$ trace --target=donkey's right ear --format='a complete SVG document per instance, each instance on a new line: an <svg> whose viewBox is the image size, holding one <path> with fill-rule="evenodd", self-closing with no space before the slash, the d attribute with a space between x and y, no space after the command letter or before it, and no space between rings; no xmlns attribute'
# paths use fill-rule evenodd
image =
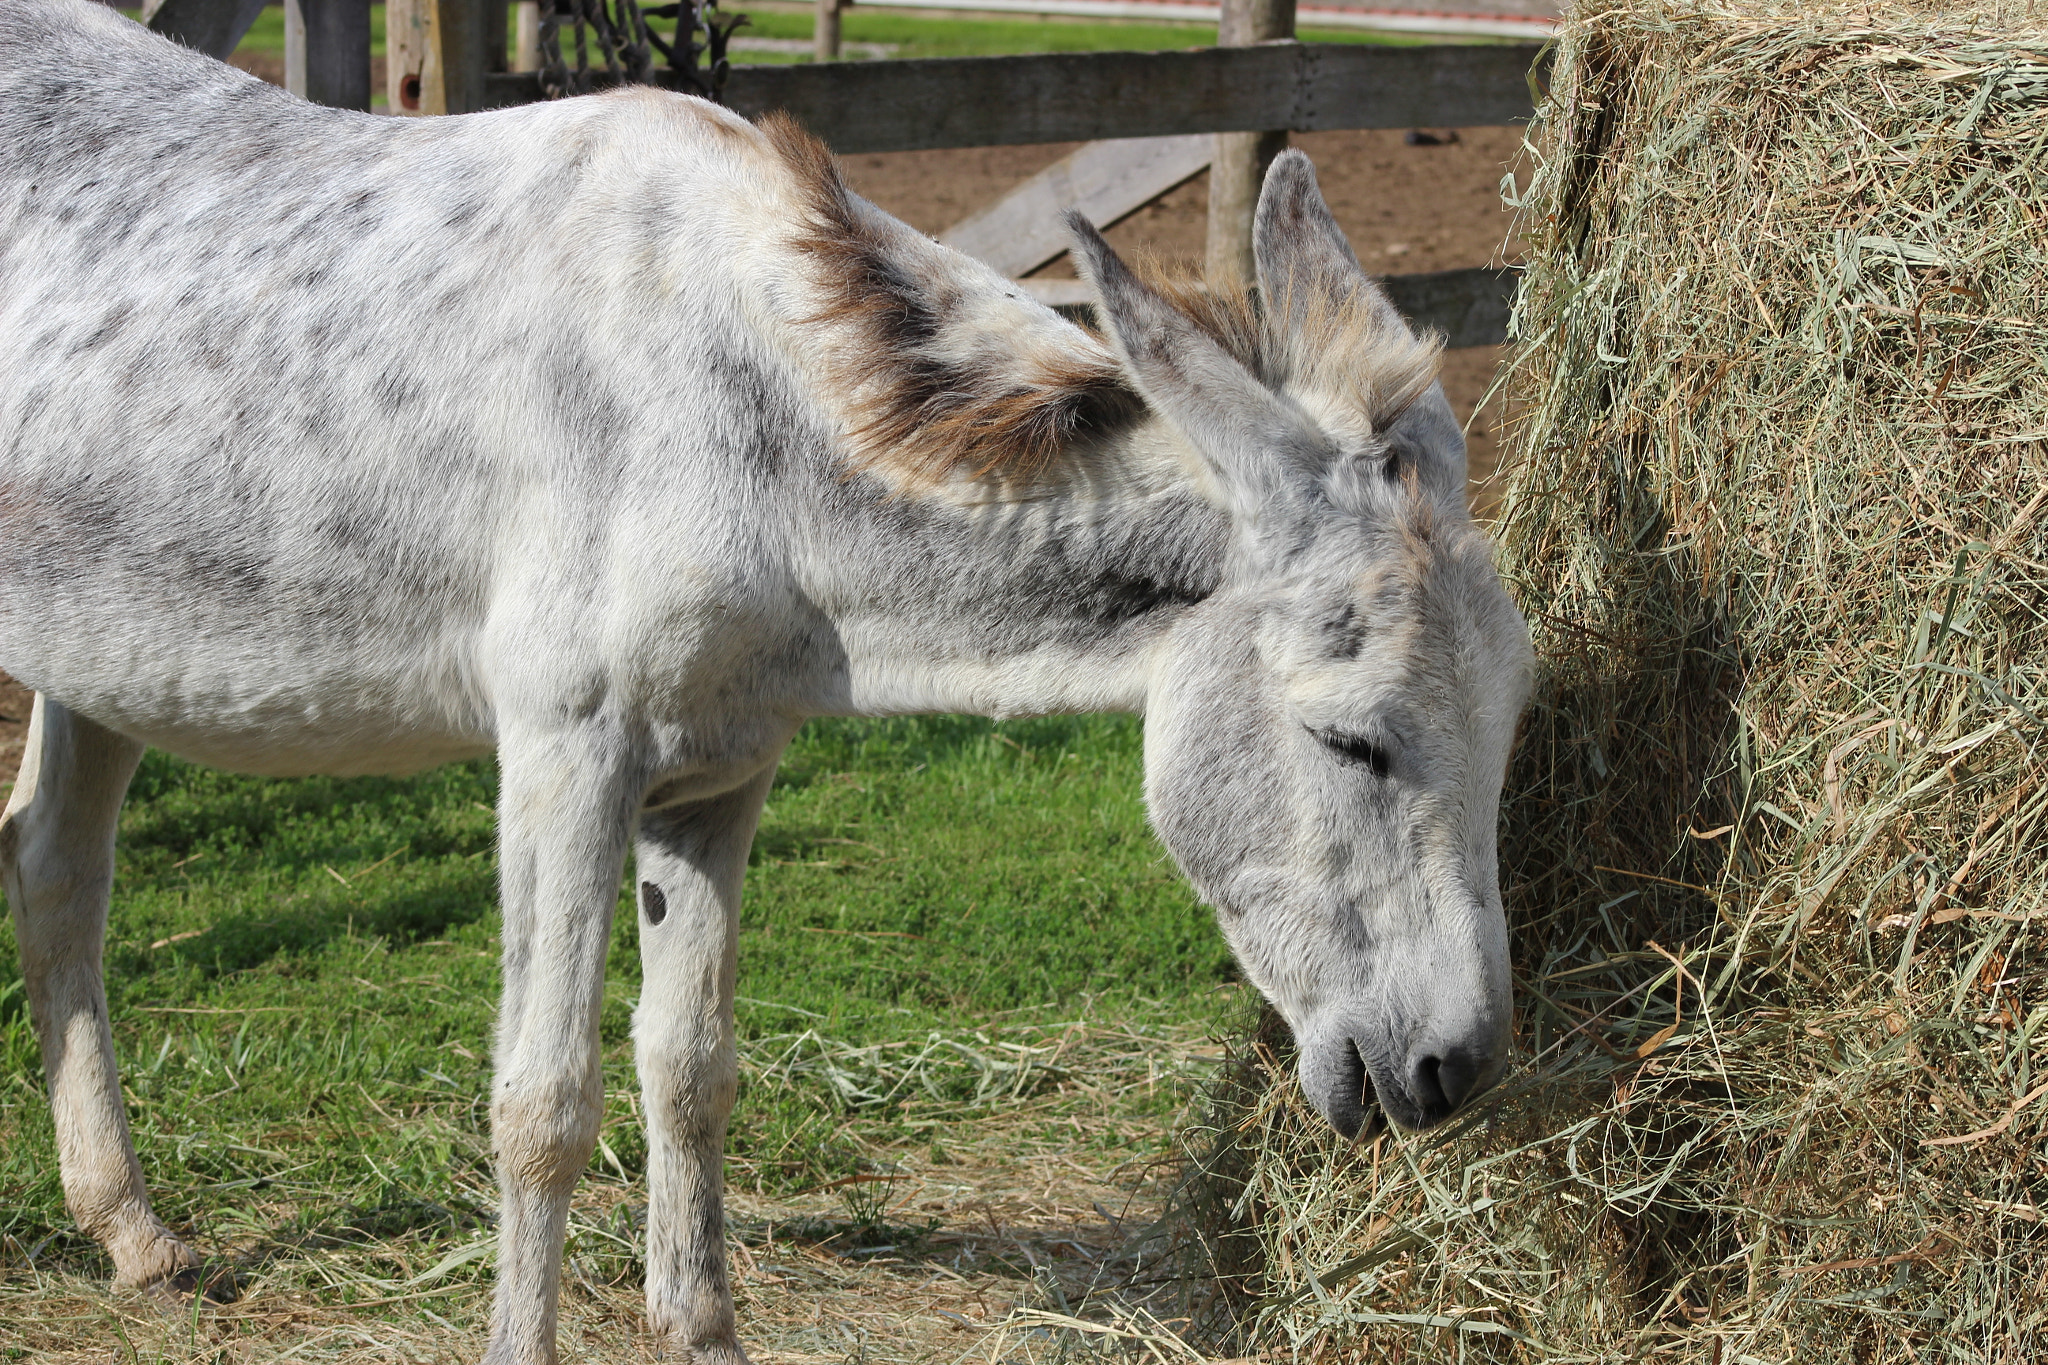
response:
<svg viewBox="0 0 2048 1365"><path fill-rule="evenodd" d="M1271 391L1194 322L1137 278L1081 213L1066 214L1077 266L1096 292L1107 331L1147 404L1187 439L1203 459L1233 515L1255 523L1281 507L1290 507L1312 489L1315 473L1329 457L1322 437L1299 411Z"/></svg>
<svg viewBox="0 0 2048 1365"><path fill-rule="evenodd" d="M1253 250L1257 279L1270 324L1278 338L1294 335L1306 315L1362 294L1385 316L1398 322L1400 317L1381 287L1366 274L1321 194L1312 160L1299 150L1289 150L1276 157L1265 176L1255 213Z"/></svg>

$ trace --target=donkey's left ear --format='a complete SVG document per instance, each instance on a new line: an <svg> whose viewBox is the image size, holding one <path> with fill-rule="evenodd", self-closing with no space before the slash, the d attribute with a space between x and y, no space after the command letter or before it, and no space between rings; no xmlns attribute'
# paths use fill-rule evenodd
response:
<svg viewBox="0 0 2048 1365"><path fill-rule="evenodd" d="M1299 150L1287 150L1274 160L1265 178L1254 218L1253 250L1258 286L1274 323L1295 322L1304 311L1340 303L1361 291L1390 316L1399 317L1381 288L1366 275L1322 196L1311 159Z"/></svg>
<svg viewBox="0 0 2048 1365"><path fill-rule="evenodd" d="M1192 320L1137 278L1082 215L1069 211L1066 219L1080 271L1095 288L1107 329L1147 404L1191 442L1216 480L1231 512L1249 523L1306 495L1327 458L1326 441L1298 410L1275 395Z"/></svg>

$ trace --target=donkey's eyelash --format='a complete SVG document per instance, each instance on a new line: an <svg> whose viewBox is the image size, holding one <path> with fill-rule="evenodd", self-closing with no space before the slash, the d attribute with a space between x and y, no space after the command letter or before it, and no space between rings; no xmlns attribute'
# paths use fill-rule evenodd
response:
<svg viewBox="0 0 2048 1365"><path fill-rule="evenodd" d="M1390 770L1391 758L1385 746L1364 737L1332 731L1315 732L1315 737L1347 762L1365 766L1371 770L1374 776L1384 778Z"/></svg>

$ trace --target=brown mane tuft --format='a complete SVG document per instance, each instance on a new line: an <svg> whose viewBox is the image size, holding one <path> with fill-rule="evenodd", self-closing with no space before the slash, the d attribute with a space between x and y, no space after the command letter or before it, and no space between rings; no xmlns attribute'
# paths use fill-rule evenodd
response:
<svg viewBox="0 0 2048 1365"><path fill-rule="evenodd" d="M1044 332L1017 338L979 333L958 315L973 302L938 272L923 273L906 247L907 234L850 194L827 148L784 115L770 114L760 127L798 182L808 217L796 245L813 263L824 304L803 321L836 327L851 335L834 349L835 377L853 397L852 438L859 464L886 468L915 482L929 483L960 475L1027 481L1046 474L1074 439L1119 427L1143 413L1143 403L1110 352L1080 329L1062 327L1049 346Z"/></svg>

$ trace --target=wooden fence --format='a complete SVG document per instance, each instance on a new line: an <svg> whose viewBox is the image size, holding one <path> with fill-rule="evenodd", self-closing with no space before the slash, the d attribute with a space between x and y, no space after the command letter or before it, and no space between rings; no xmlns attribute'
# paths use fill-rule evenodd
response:
<svg viewBox="0 0 2048 1365"><path fill-rule="evenodd" d="M724 101L747 117L783 108L843 154L1284 129L1291 131L1495 126L1527 118L1534 107L1528 76L1539 49L1522 45L1386 47L1365 44L1285 44L1162 52L1104 52L733 67ZM487 74L478 108L542 99L537 75Z"/></svg>
<svg viewBox="0 0 2048 1365"><path fill-rule="evenodd" d="M1494 126L1519 122L1533 111L1541 48L1528 45L1377 46L1284 41L1168 52L1110 52L732 67L725 102L749 117L785 109L841 154L1077 141L1087 143L1251 132ZM542 99L538 75L506 71L506 0L388 0L386 13L393 112L460 113ZM288 72L299 94L368 107L368 0L287 0ZM1396 303L1420 324L1440 328L1454 347L1503 341L1514 281L1509 270L1471 269L1388 278ZM151 25L222 56L240 39L261 0L156 0L145 12ZM1143 183L1100 218L1122 217L1161 191ZM1224 0L1281 6L1283 32L1292 32L1292 0ZM1004 227L986 212L975 225L984 239ZM1133 143L1132 165L1149 159ZM1021 212L1035 200L1013 195ZM1227 229L1248 235L1248 221Z"/></svg>

